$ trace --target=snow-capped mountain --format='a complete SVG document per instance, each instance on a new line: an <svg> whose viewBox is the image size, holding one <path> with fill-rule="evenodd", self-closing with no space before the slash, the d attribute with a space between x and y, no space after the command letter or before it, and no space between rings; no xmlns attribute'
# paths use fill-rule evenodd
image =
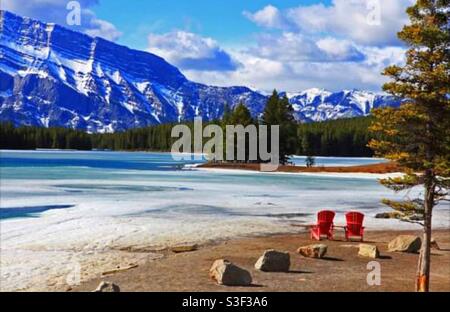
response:
<svg viewBox="0 0 450 312"><path fill-rule="evenodd" d="M346 90L334 93L321 89L314 88L295 94L286 94L295 111L296 119L305 122L311 122L363 116L369 115L372 109L386 106L397 107L402 103L393 97L372 92L356 90Z"/></svg>
<svg viewBox="0 0 450 312"><path fill-rule="evenodd" d="M15 15L6 11L0 11L0 121L10 121L17 125L52 126L61 126L96 132L110 132L162 123L191 120L197 115L209 120L221 117L225 103L235 105L241 101L248 107L254 116L259 116L263 111L268 97L245 87L214 87L189 81L178 69L154 54L130 49L99 38L93 38L54 24L48 24ZM314 89L290 96L290 100L294 107L299 121L314 121L367 115L373 107L399 104L389 97L361 91L346 91L335 93Z"/></svg>

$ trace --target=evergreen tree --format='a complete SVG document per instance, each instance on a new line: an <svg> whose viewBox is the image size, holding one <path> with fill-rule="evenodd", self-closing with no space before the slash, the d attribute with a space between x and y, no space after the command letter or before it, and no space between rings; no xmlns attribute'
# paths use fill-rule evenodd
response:
<svg viewBox="0 0 450 312"><path fill-rule="evenodd" d="M222 123L226 125L229 121L230 122L233 111L232 110L228 104L225 104L224 107L224 111L222 119Z"/></svg>
<svg viewBox="0 0 450 312"><path fill-rule="evenodd" d="M370 129L380 137L371 141L370 145L378 155L397 161L406 174L402 177L382 180L384 185L396 191L406 190L421 185L424 189L424 197L399 202L384 200L389 206L404 213L406 221L411 221L411 215L420 215L423 219L424 235L419 260L416 285L416 291L429 291L430 275L430 250L432 211L439 201L445 199L450 185L450 99L450 0L420 0L406 11L412 23L404 27L399 36L409 47L406 56L406 64L402 66L389 66L383 73L392 79L384 85L384 90L409 101L399 109L388 108L375 111L376 120Z"/></svg>
<svg viewBox="0 0 450 312"><path fill-rule="evenodd" d="M291 155L295 154L298 142L297 133L297 124L293 115L294 111L286 96L281 98L275 89L268 101L262 118L262 123L268 126L270 131L270 126L279 125L280 129L279 147L280 157L280 163L284 165L288 162ZM270 139L270 133L269 135L269 141Z"/></svg>
<svg viewBox="0 0 450 312"><path fill-rule="evenodd" d="M246 105L241 102L236 107L233 112L229 118L230 122L234 125L242 125L245 127L249 125L254 124L254 121L249 110L246 106Z"/></svg>
<svg viewBox="0 0 450 312"><path fill-rule="evenodd" d="M226 128L227 125L232 125L236 126L240 125L245 128L250 125L254 125L255 123L254 119L252 118L251 113L244 103L240 102L235 108L233 112L229 116L225 115L223 122ZM246 133L245 142L245 147L246 151L245 158L245 162L248 162L250 157L249 156L250 140L258 138L252 138ZM237 138L234 139L235 155L234 159L237 160ZM224 153L226 153L226 143L225 146ZM226 138L223 139L226 141Z"/></svg>
<svg viewBox="0 0 450 312"><path fill-rule="evenodd" d="M156 125L144 128L130 130L123 132L100 134L89 134L82 131L61 128L15 127L10 123L0 124L0 149L20 149L53 148L88 149L132 150L169 151L174 140L171 137L171 130L174 124ZM344 119L315 123L297 124L297 135L299 139L295 141L295 154L302 155L329 156L351 156L372 157L373 151L366 146L373 135L369 134L367 129L373 119L369 117L360 118ZM258 121L252 118L246 107L242 107L243 112L238 113L240 123L248 126L250 119L256 126ZM224 132L226 124L232 124L231 119L232 112L227 116L228 121L222 120L221 122ZM193 128L193 123L185 123L188 127ZM60 144L53 143L59 140Z"/></svg>

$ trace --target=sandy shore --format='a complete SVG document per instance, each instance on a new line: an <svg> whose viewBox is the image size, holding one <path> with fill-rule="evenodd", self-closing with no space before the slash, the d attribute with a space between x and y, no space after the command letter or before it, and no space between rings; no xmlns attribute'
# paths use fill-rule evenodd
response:
<svg viewBox="0 0 450 312"><path fill-rule="evenodd" d="M399 172L399 167L394 163L390 162L388 163L383 163L366 165L343 167L345 166L331 167L313 167L309 168L300 166L280 166L276 172L297 173L355 173L378 174L382 174L395 173ZM260 171L260 164L253 163L249 164L243 163L208 163L198 166L199 168L216 169L232 169L237 170Z"/></svg>
<svg viewBox="0 0 450 312"><path fill-rule="evenodd" d="M382 258L377 260L381 265L381 286L369 286L366 281L368 272L367 265L372 259L358 257L358 243L344 241L340 232L335 241L323 241L328 247L327 257L321 260L305 258L295 253L298 247L313 243L307 233L291 235L276 235L265 237L235 239L199 247L196 251L176 254L169 250L161 251L162 258L128 270L97 278L72 288L64 287L60 291L91 291L103 280L111 281L119 285L123 291L143 291L147 292L160 291L279 291L301 291L413 291L418 254L412 254L387 252L387 243L400 234L420 234L420 231L381 231L366 233L366 242L375 244L379 247ZM440 246L440 250L432 249L432 274L431 291L450 291L450 229L434 231L434 236ZM228 287L216 285L207 275L213 260L225 258L250 271L254 280L254 287ZM270 248L291 252L291 273L263 273L252 268L254 264L263 251Z"/></svg>

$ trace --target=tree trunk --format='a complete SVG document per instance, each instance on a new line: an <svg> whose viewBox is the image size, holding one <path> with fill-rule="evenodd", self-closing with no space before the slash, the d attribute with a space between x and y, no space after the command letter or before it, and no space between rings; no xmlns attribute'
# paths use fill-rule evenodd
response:
<svg viewBox="0 0 450 312"><path fill-rule="evenodd" d="M425 185L424 222L424 230L421 250L419 258L416 286L416 291L421 292L429 292L430 276L430 264L431 246L432 224L432 211L434 204L434 192L435 186L433 180L433 174L429 169L426 173Z"/></svg>

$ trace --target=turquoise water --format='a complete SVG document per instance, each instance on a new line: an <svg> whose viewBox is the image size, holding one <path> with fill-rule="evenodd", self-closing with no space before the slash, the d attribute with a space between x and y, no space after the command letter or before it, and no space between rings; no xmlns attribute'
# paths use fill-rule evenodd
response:
<svg viewBox="0 0 450 312"><path fill-rule="evenodd" d="M111 172L118 170L166 171L170 171L179 170L181 165L200 163L201 161L190 160L179 162L173 160L168 153L152 153L82 152L54 151L0 151L0 167L2 171L2 179L64 179L87 178L100 175L105 177Z"/></svg>
<svg viewBox="0 0 450 312"><path fill-rule="evenodd" d="M321 209L332 209L342 213L349 209L363 211L372 215L379 210L386 209L379 203L382 197L399 197L379 185L375 177L355 176L267 174L249 172L225 171L184 170L184 165L202 164L203 160L194 160L174 161L169 153L84 152L58 151L2 151L0 161L1 185L1 203L0 218L5 219L39 216L50 210L55 210L55 214L64 214L64 210L82 211L86 208L103 213L106 216L145 216L149 215L169 218L176 214L188 218L199 214L214 219L219 215L234 217L265 217L275 219L277 215L282 219L312 220L315 213ZM368 164L381 161L379 159L361 158L329 158L316 158L319 165L353 165ZM303 161L302 157L295 157L294 161Z"/></svg>

